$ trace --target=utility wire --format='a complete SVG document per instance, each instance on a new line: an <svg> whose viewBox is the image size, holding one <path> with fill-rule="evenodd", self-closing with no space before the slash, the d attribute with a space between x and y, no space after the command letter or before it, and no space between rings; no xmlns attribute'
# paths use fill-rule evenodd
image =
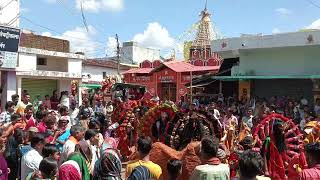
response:
<svg viewBox="0 0 320 180"><path fill-rule="evenodd" d="M82 18L82 21L86 28L87 29L88 29L87 26L88 28L88 23L87 19L84 14L83 3L82 4L83 0L81 3L81 5L82 11L81 9L81 14L79 14L75 12L69 7L66 4L63 0L57 0L57 1L60 5L64 7L64 8L68 13L69 14L73 16ZM104 29L106 28L104 28L98 24L92 25L91 23L91 27L92 26L97 30L102 33L107 34L105 30Z"/></svg>
<svg viewBox="0 0 320 180"><path fill-rule="evenodd" d="M314 6L320 9L320 5L317 4L311 0L305 0Z"/></svg>
<svg viewBox="0 0 320 180"><path fill-rule="evenodd" d="M23 16L21 16L19 17L25 20L34 25L47 30L53 32L57 34L62 35L63 33L47 27L34 22L34 21L31 20ZM85 41L89 40L87 39L82 39L77 37L66 35L64 36L69 37L71 38L80 40ZM104 46L105 42L99 41L98 41L94 41L100 44L103 44Z"/></svg>
<svg viewBox="0 0 320 180"><path fill-rule="evenodd" d="M2 10L6 8L8 6L14 1L16 0L12 0L10 1L5 5L4 6L2 5L0 6L0 10Z"/></svg>
<svg viewBox="0 0 320 180"><path fill-rule="evenodd" d="M85 27L87 31L88 33L89 31L86 19L84 14L83 7L83 1L81 1L81 10L82 20Z"/></svg>

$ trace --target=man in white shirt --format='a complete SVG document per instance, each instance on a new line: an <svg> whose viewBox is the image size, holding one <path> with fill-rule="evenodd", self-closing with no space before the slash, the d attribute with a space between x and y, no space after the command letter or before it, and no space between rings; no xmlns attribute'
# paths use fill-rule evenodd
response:
<svg viewBox="0 0 320 180"><path fill-rule="evenodd" d="M247 115L242 118L242 122L247 124L250 129L253 127L253 117L254 119L253 113L253 109L249 108L247 112Z"/></svg>
<svg viewBox="0 0 320 180"><path fill-rule="evenodd" d="M45 139L42 134L37 134L31 138L31 145L32 149L29 151L22 157L21 162L21 179L27 179L25 178L29 175L28 174L38 170L39 168L40 163L43 158L41 154L42 152L42 150L45 144Z"/></svg>
<svg viewBox="0 0 320 180"><path fill-rule="evenodd" d="M229 180L230 178L230 169L228 164L223 164L217 156L218 154L219 144L219 140L214 138L213 138L206 137L202 139L200 146L200 158L202 165L196 166L196 167L193 172L189 179L192 180L210 180L214 179L225 180Z"/></svg>
<svg viewBox="0 0 320 180"><path fill-rule="evenodd" d="M230 126L233 125L236 127L238 126L238 120L233 114L233 112L231 108L228 108L226 114L225 118L224 119L224 128L225 130L229 129Z"/></svg>
<svg viewBox="0 0 320 180"><path fill-rule="evenodd" d="M0 114L0 126L4 126L6 127L10 125L11 123L11 116L14 112L14 108L15 106L13 102L12 101L8 101L5 106L5 111Z"/></svg>
<svg viewBox="0 0 320 180"><path fill-rule="evenodd" d="M62 149L61 157L60 160L60 164L61 164L65 161L66 161L68 157L71 153L75 152L75 147L78 143L78 142L84 138L85 130L85 128L79 125L75 125L71 127L70 132L71 136L70 137L65 143Z"/></svg>

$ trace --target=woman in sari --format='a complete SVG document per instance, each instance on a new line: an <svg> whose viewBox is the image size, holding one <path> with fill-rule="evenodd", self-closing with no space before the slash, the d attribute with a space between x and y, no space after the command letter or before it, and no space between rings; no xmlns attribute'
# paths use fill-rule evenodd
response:
<svg viewBox="0 0 320 180"><path fill-rule="evenodd" d="M85 158L79 153L72 153L68 158L67 160L71 160L75 161L78 165L79 166L82 177L82 180L90 180L90 175L86 162Z"/></svg>
<svg viewBox="0 0 320 180"><path fill-rule="evenodd" d="M59 169L59 180L81 180L82 176L81 175L80 167L79 167L78 163L72 160L69 160L62 164Z"/></svg>
<svg viewBox="0 0 320 180"><path fill-rule="evenodd" d="M118 150L116 149L118 144L115 139L111 138L107 138L105 142L103 144L101 150L101 156L100 160L97 161L95 168L94 174L94 178L92 179L99 180L121 180L121 170L122 166L120 158L121 157Z"/></svg>
<svg viewBox="0 0 320 180"><path fill-rule="evenodd" d="M0 180L8 180L9 169L6 161L4 157L5 145L7 141L7 138L4 133L3 129L0 129Z"/></svg>

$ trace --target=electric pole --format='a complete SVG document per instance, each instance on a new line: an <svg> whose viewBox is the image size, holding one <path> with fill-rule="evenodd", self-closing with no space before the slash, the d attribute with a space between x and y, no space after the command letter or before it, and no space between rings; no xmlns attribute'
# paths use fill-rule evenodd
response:
<svg viewBox="0 0 320 180"><path fill-rule="evenodd" d="M116 34L117 48L117 69L119 77L121 77L120 70L120 47L118 35Z"/></svg>

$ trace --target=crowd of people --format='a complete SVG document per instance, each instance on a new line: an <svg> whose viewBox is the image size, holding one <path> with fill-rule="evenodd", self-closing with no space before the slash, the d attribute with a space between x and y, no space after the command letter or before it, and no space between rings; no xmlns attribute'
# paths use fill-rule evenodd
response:
<svg viewBox="0 0 320 180"><path fill-rule="evenodd" d="M60 180L116 180L125 179L134 180L165 179L174 180L181 179L183 170L190 165L181 158L168 158L165 166L153 162L151 155L156 141L161 141L160 135L168 133L166 124L172 119L165 115L151 125L150 137L144 134L132 135L128 145L131 154L135 154L133 159L123 154L119 148L120 143L118 130L124 122L131 128L124 130L129 134L130 129L139 127L139 120L149 109L143 103L129 111L140 110L128 117L127 122L119 117L112 118L116 112L120 102L105 102L98 93L92 101L85 96L81 106L77 107L74 102L74 97L69 96L67 92L62 92L60 99L56 90L51 97L47 96L32 103L28 91L23 91L21 101L18 95L12 96L12 101L7 101L4 110L0 115L0 180L8 180L24 179L31 180L41 179ZM234 96L225 98L221 94L209 100L195 97L192 102L186 97L182 97L176 104L180 114L188 119L193 117L194 113L210 117L215 129L210 133L202 134L194 153L200 161L191 172L188 178L192 180L231 179L249 180L254 179L287 179L292 177L303 180L312 179L320 179L320 109L320 99L317 99L315 105L311 108L312 103L304 98L296 99L288 97L274 97L267 99L257 97L253 98L238 98ZM271 124L262 125L267 117L276 113L280 120L274 117ZM298 157L298 162L292 164L294 157ZM281 117L285 117L290 120L281 121ZM295 154L290 148L297 148ZM289 142L297 142L292 147ZM261 133L260 128L268 129ZM130 126L133 121L138 125ZM172 131L168 136L174 137ZM159 101L159 97L152 100ZM292 130L296 133L292 136ZM236 157L234 162L232 156ZM195 126L192 131L196 131ZM292 168L296 172L291 172ZM154 102L158 104L162 102ZM291 122L292 126L288 126Z"/></svg>

